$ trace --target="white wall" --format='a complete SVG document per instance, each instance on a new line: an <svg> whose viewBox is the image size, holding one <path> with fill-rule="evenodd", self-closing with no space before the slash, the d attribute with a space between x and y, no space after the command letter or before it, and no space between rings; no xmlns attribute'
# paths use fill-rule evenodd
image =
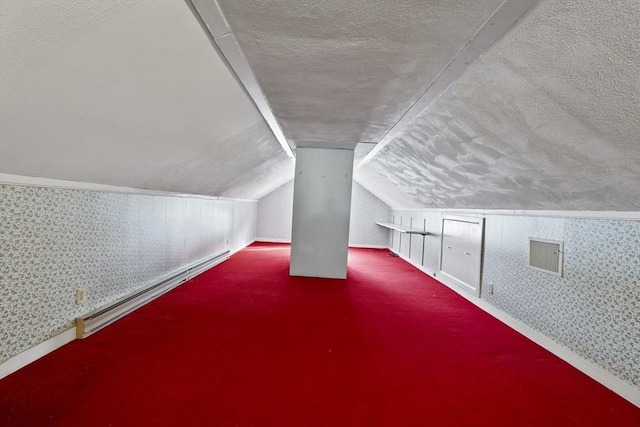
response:
<svg viewBox="0 0 640 427"><path fill-rule="evenodd" d="M481 291L481 300L488 305L508 315L601 369L639 392L640 386L640 352L638 352L640 323L638 304L640 298L640 221L525 216L471 213L485 218L484 252ZM393 210L394 222L408 225L409 220L421 227L426 221L426 229L434 234L426 236L424 264L421 259L422 238L413 238L411 255L409 258L409 242L405 235L400 243L399 233L394 232L393 247L404 258L430 275L439 275L440 245L443 211L427 210ZM564 275L560 277L527 268L529 237L564 241ZM488 292L490 282L493 286L493 294Z"/></svg>
<svg viewBox="0 0 640 427"><path fill-rule="evenodd" d="M226 249L234 252L251 243L255 237L257 206L255 201L126 193L0 184L0 352L0 363L74 326L75 318L131 292L149 285L194 262ZM75 304L76 289L85 290L85 303Z"/></svg>
<svg viewBox="0 0 640 427"><path fill-rule="evenodd" d="M391 208L381 201L359 184L353 181L351 219L349 235L349 246L386 247L388 243L388 233L385 229L375 224L377 222L388 222L391 216ZM258 200L257 241L291 242L291 227L293 199L293 180Z"/></svg>
<svg viewBox="0 0 640 427"><path fill-rule="evenodd" d="M349 239L349 246L380 247L386 247L388 240L388 231L380 226L376 225L376 222L388 222L391 217L391 208L359 184L354 181L353 186L351 214L351 225Z"/></svg>
<svg viewBox="0 0 640 427"><path fill-rule="evenodd" d="M256 240L262 241L281 242L291 243L293 199L293 194L294 182L292 180L258 200L258 204Z"/></svg>

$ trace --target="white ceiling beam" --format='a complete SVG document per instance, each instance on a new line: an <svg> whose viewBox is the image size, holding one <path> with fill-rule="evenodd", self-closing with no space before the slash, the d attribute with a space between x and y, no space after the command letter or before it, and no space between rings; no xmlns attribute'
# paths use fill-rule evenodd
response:
<svg viewBox="0 0 640 427"><path fill-rule="evenodd" d="M390 129L385 135L357 166L357 170L368 162L403 131L416 117L422 114L457 80L472 67L476 60L498 40L530 9L536 4L539 0L506 0L482 27L452 59L447 66L436 78L426 90L404 114Z"/></svg>
<svg viewBox="0 0 640 427"><path fill-rule="evenodd" d="M292 142L288 142L255 76L241 50L216 0L184 0L187 4L217 47L220 53L227 62L229 67L243 86L265 120L277 140L290 158L295 158L293 150L296 145Z"/></svg>

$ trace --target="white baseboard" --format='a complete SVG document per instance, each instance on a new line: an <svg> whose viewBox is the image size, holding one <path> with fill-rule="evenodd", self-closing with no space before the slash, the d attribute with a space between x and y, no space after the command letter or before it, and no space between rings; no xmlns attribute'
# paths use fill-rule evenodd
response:
<svg viewBox="0 0 640 427"><path fill-rule="evenodd" d="M254 240L257 242L270 243L291 243L291 240L289 239L268 238L264 238L258 237Z"/></svg>
<svg viewBox="0 0 640 427"><path fill-rule="evenodd" d="M264 238L257 237L255 242L274 243L291 243L290 239L265 238ZM385 245L380 245L358 244L349 244L348 247L359 248L365 248L382 249L386 249L389 247Z"/></svg>
<svg viewBox="0 0 640 427"><path fill-rule="evenodd" d="M75 327L63 332L27 350L12 357L1 364L0 365L0 379L5 377L42 357L51 352L67 344L76 338L76 330Z"/></svg>
<svg viewBox="0 0 640 427"><path fill-rule="evenodd" d="M408 263L452 290L478 307L550 352L638 407L640 407L640 390L632 385L613 375L599 366L588 360L566 347L534 329L484 300L475 296L469 292L443 282L431 272L428 271L421 266L415 264L405 256L400 253L399 257Z"/></svg>
<svg viewBox="0 0 640 427"><path fill-rule="evenodd" d="M238 249L230 250L230 256L246 248L257 241L257 240L254 239L237 248Z"/></svg>

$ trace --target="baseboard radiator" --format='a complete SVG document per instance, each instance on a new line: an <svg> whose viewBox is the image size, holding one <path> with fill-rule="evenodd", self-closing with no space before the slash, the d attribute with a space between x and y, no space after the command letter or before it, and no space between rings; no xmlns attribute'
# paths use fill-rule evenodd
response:
<svg viewBox="0 0 640 427"><path fill-rule="evenodd" d="M130 313L140 307L192 278L229 258L230 254L228 249L205 259L201 260L166 278L157 283L119 299L111 304L99 308L83 316L76 319L76 338L85 338Z"/></svg>

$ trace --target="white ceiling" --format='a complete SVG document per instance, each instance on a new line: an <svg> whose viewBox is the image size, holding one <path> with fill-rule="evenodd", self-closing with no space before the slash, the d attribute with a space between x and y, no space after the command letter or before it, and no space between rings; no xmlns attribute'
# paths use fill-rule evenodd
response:
<svg viewBox="0 0 640 427"><path fill-rule="evenodd" d="M266 99L250 99L183 0L124 1L0 0L0 173L23 175L180 192L247 198L261 197L293 177L293 163L254 104L269 106L286 138L302 145L311 141L334 145L384 141L356 170L356 180L393 207L603 210L640 211L640 1L541 1L446 90L399 129L390 130L454 60L503 4L503 0L453 1L341 0L197 1L220 9L239 49ZM355 156L361 160L374 144L360 144Z"/></svg>
<svg viewBox="0 0 640 427"><path fill-rule="evenodd" d="M570 4L558 1L543 2L477 62L474 67L430 108L422 113L373 159L357 171L357 179L378 196L397 205L448 208L591 210L640 211L640 2L603 2L595 0Z"/></svg>
<svg viewBox="0 0 640 427"><path fill-rule="evenodd" d="M295 140L367 142L380 140L406 110L426 89L455 55L495 12L504 0L482 0L455 2L449 0L413 1L330 0L316 1L285 0L268 2L253 1L218 0L218 4L280 123L287 138Z"/></svg>
<svg viewBox="0 0 640 427"><path fill-rule="evenodd" d="M259 198L282 183L280 171L292 170L292 161L280 155L282 149L261 116L214 49L185 3L179 0L159 1L86 0L75 2L63 0L31 1L1 0L0 8L0 172L4 173L159 190L212 195L237 192L248 198ZM254 184L236 191L232 183L250 181Z"/></svg>

